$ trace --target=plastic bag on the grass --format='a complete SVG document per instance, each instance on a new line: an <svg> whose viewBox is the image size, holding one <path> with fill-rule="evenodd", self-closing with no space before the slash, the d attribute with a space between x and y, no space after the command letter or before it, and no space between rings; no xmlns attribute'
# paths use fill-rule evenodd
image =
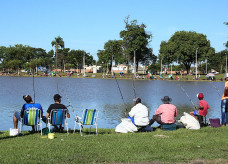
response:
<svg viewBox="0 0 228 164"><path fill-rule="evenodd" d="M196 130L200 129L200 125L198 120L197 120L192 116L189 114L185 112L184 111L184 116L182 116L178 122L184 123L182 124L184 125L186 129L192 129Z"/></svg>
<svg viewBox="0 0 228 164"><path fill-rule="evenodd" d="M121 118L121 122L120 124L116 126L115 131L116 132L122 133L135 132L137 131L137 127L133 124L131 120L127 118L123 118L122 120Z"/></svg>
<svg viewBox="0 0 228 164"><path fill-rule="evenodd" d="M9 135L11 136L15 136L19 135L19 133L18 129L16 129L10 128L9 134L10 133Z"/></svg>

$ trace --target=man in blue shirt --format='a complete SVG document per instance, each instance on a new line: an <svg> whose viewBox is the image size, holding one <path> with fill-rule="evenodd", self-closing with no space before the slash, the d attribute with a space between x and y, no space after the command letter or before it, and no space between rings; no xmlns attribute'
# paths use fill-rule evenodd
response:
<svg viewBox="0 0 228 164"><path fill-rule="evenodd" d="M46 123L46 118L47 117L43 116L43 111L42 106L38 103L33 103L32 99L30 95L24 95L23 98L24 99L26 103L22 106L21 112L15 112L13 118L14 125L14 129L18 129L18 121L22 122L21 121L21 117L22 119L24 115L24 111L27 110L31 109L32 108L40 109L41 113L42 120ZM35 131L34 126L32 126L33 133Z"/></svg>

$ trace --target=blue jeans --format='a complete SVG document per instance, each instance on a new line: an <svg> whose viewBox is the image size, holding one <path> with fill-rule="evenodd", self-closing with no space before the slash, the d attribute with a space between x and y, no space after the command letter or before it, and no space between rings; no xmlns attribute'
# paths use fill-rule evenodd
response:
<svg viewBox="0 0 228 164"><path fill-rule="evenodd" d="M221 124L223 125L228 124L228 99L223 99L225 100L221 100Z"/></svg>

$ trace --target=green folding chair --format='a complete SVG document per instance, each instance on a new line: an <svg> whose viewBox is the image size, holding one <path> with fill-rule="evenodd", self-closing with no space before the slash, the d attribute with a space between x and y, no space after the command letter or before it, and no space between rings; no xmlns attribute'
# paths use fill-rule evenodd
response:
<svg viewBox="0 0 228 164"><path fill-rule="evenodd" d="M25 125L28 126L34 126L36 131L37 129L38 131L38 127L40 127L41 134L42 136L42 126L41 117L41 113L40 109L34 108L36 107L33 107L29 108L26 110L24 112L23 118L21 118L20 131L21 132L23 133L24 136L23 126Z"/></svg>
<svg viewBox="0 0 228 164"><path fill-rule="evenodd" d="M87 109L83 110L83 112L82 117L77 116L76 114L75 119L74 134L76 129L77 124L79 125L80 133L81 136L83 136L82 133L82 128L85 126L90 126L90 134L91 132L91 127L94 126L96 127L96 135L98 135L97 125L98 111L95 109Z"/></svg>

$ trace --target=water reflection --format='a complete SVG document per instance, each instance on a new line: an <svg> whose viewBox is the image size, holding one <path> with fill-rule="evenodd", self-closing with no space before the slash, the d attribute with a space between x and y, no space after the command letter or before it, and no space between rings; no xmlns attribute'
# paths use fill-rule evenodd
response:
<svg viewBox="0 0 228 164"><path fill-rule="evenodd" d="M98 126L101 128L114 128L121 120L125 115L126 111L129 111L133 105L134 92L132 80L117 80L122 93L124 100L122 99L116 81L113 79L87 79L65 78L59 78L41 77L39 78L35 78L35 101L41 103L45 113L50 104L53 103L53 95L59 92L63 96L62 103L66 105L73 104L69 109L72 117L68 121L71 128L74 126L74 115L76 114L80 116L82 115L82 110L88 108L95 108L99 110ZM136 96L141 98L143 103L150 109L150 118L154 113L154 112L162 102L161 99L166 95L170 96L173 99L172 104L177 106L179 117L181 116L183 112L189 112L195 109L194 107L189 99L179 86L182 86L188 94L192 101L197 105L198 101L196 95L199 91L205 94L205 100L207 100L210 106L208 117L220 117L220 98L216 89L208 82L189 82L169 81L147 80L135 80L134 83L136 90ZM1 124L0 130L9 130L10 127L13 127L12 118L13 112L20 110L25 101L21 97L26 94L30 94L34 98L33 85L33 79L30 77L0 77L1 86L0 87L0 98L1 106L0 110L1 114L0 120ZM220 91L222 91L225 83L220 82L212 82Z"/></svg>

